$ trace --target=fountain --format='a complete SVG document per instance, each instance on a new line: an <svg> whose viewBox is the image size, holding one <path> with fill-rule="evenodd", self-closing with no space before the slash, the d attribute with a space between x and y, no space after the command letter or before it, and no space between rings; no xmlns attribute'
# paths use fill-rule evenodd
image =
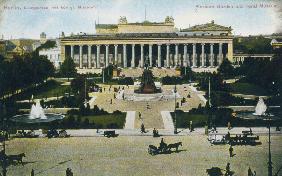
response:
<svg viewBox="0 0 282 176"><path fill-rule="evenodd" d="M273 115L274 114L266 114L267 108L266 103L265 105L264 101L262 97L259 97L259 99L255 108L255 110L254 112L246 111L242 111L236 112L236 117L238 117L244 119L258 119L267 120L270 115L272 119L272 120L279 119L278 117Z"/></svg>
<svg viewBox="0 0 282 176"><path fill-rule="evenodd" d="M38 100L34 106L34 104L32 105L29 117L29 119L39 119L37 118L42 119L47 119L47 118L43 110L42 106L41 106L39 101Z"/></svg>
<svg viewBox="0 0 282 176"><path fill-rule="evenodd" d="M255 113L254 111L253 115L262 116L260 115L265 115L265 113L267 109L267 107L264 102L262 97L259 97L259 99L255 109Z"/></svg>
<svg viewBox="0 0 282 176"><path fill-rule="evenodd" d="M64 117L64 115L52 113L45 113L44 110L40 104L40 101L37 101L36 103L31 106L31 109L29 114L16 115L9 119L14 122L25 123L36 123L49 122L57 120L62 120Z"/></svg>

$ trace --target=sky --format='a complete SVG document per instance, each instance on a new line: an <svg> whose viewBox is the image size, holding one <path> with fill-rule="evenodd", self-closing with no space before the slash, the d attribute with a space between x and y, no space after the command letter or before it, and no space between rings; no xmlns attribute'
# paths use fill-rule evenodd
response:
<svg viewBox="0 0 282 176"><path fill-rule="evenodd" d="M95 23L107 24L111 23L116 24L120 16L126 16L128 22L141 22L145 20L145 8L146 10L146 19L153 22L163 22L166 16L172 16L175 20L175 26L178 28L187 28L194 25L207 23L213 20L218 24L225 26L231 26L235 35L251 35L270 34L278 32L282 32L282 19L281 10L282 5L280 0L0 0L0 34L4 39L17 38L31 38L38 39L41 32L45 32L48 38L57 38L62 31L66 34L83 32L88 33L95 33Z"/></svg>

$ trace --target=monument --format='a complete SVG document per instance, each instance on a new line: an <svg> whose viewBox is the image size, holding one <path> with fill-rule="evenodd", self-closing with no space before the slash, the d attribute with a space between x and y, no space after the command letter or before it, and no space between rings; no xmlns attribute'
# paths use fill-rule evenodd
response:
<svg viewBox="0 0 282 176"><path fill-rule="evenodd" d="M140 86L136 93L151 94L156 93L160 93L160 89L157 89L156 85L155 84L153 79L153 75L151 70L149 70L148 65L148 56L146 56L145 65L145 66L144 70L142 74Z"/></svg>

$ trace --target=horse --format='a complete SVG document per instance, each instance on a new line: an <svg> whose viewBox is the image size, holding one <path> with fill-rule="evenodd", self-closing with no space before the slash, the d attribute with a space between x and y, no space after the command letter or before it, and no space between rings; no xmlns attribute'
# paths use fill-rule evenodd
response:
<svg viewBox="0 0 282 176"><path fill-rule="evenodd" d="M182 146L182 142L176 142L178 143L168 144L167 148L170 150L173 148L175 148L177 152L180 145L181 146Z"/></svg>
<svg viewBox="0 0 282 176"><path fill-rule="evenodd" d="M25 157L25 153L20 153L22 154L14 155L8 155L7 157L8 161L12 162L15 161L19 163L19 161L22 165L23 163L23 157Z"/></svg>

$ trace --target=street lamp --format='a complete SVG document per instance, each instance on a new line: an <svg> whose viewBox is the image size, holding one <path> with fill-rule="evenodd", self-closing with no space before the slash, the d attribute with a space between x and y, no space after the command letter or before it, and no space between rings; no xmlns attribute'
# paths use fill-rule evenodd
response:
<svg viewBox="0 0 282 176"><path fill-rule="evenodd" d="M272 168L271 153L271 140L270 135L271 137L270 132L270 117L271 117L268 111L266 114L267 117L268 115L268 120L269 124L268 122L269 131L268 129L269 144L269 152L268 150L269 154L268 169L268 176L272 176Z"/></svg>
<svg viewBox="0 0 282 176"><path fill-rule="evenodd" d="M7 130L5 121L7 120L6 117L6 107L4 103L2 107L0 103L0 112L2 108L3 112L2 123L2 129L4 133L4 136L2 136L3 138L3 145L2 143L3 149L3 158L2 167L3 171L2 172L3 176L6 176L7 172L6 159L5 155L6 157L6 145L5 143Z"/></svg>
<svg viewBox="0 0 282 176"><path fill-rule="evenodd" d="M174 90L175 98L175 104L174 117L174 134L177 134L177 126L176 121L177 123L176 116L176 91L177 93L176 87L176 83L175 86Z"/></svg>
<svg viewBox="0 0 282 176"><path fill-rule="evenodd" d="M103 84L105 82L104 73L104 68L105 70L104 66L102 69L102 80Z"/></svg>

